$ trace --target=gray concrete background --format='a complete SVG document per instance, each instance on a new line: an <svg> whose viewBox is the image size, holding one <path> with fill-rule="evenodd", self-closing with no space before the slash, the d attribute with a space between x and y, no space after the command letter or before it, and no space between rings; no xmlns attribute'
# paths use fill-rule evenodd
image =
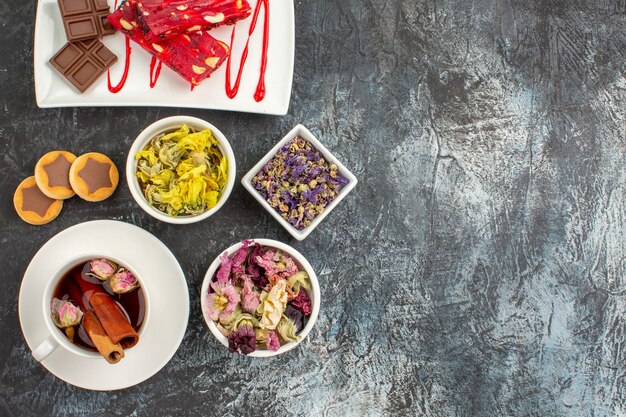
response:
<svg viewBox="0 0 626 417"><path fill-rule="evenodd" d="M482 0L296 1L296 63L289 115L276 117L198 110L145 108L37 109L34 100L32 54L35 1L6 0L0 3L0 150L0 264L2 268L0 314L0 415L178 416L182 415L469 416L626 416L626 260L625 165L626 33L624 0ZM184 113L210 120L230 138L238 163L238 180L294 123L305 123L360 179L359 185L305 242L295 242L238 184L226 206L213 218L195 226L173 227L149 218L133 202L124 181L110 200L92 205L72 198L54 223L39 228L24 224L14 213L11 196L18 183L30 174L39 156L52 149L104 151L122 168L130 143L141 128L164 116ZM105 217L137 224L163 240L180 260L190 286L191 313L187 333L177 354L160 373L141 385L115 393L87 392L57 380L32 359L19 329L16 300L21 277L31 257L46 240L71 225ZM276 359L261 360L231 355L208 334L200 314L198 292L205 269L221 250L242 238L270 237L295 245L319 273L323 299L318 323L302 346Z"/></svg>

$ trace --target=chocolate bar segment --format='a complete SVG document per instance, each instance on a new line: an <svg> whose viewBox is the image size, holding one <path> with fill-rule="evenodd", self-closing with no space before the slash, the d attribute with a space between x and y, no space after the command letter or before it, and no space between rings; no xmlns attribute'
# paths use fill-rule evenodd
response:
<svg viewBox="0 0 626 417"><path fill-rule="evenodd" d="M96 38L92 38L90 39L74 43L74 45L82 49L87 51L92 49L96 44L99 40Z"/></svg>
<svg viewBox="0 0 626 417"><path fill-rule="evenodd" d="M99 33L103 36L111 35L116 32L115 28L109 22L107 17L109 13L108 9L103 13L97 15L97 21L96 21L98 28Z"/></svg>
<svg viewBox="0 0 626 417"><path fill-rule="evenodd" d="M68 42L51 58L50 62L58 72L62 75L77 89L82 93L88 89L99 77L105 73L107 69L117 61L117 57L103 44L98 39L88 39L90 40L79 42Z"/></svg>
<svg viewBox="0 0 626 417"><path fill-rule="evenodd" d="M94 4L96 11L105 11L108 13L110 9L109 8L108 1L106 0L94 0Z"/></svg>
<svg viewBox="0 0 626 417"><path fill-rule="evenodd" d="M69 68L79 60L81 55L84 53L78 46L71 43L67 43L49 62L62 74L66 73Z"/></svg>
<svg viewBox="0 0 626 417"><path fill-rule="evenodd" d="M63 17L67 17L77 15L84 15L93 12L92 4L90 0L59 0L58 3L61 13Z"/></svg>
<svg viewBox="0 0 626 417"><path fill-rule="evenodd" d="M89 16L85 17L81 16L77 16L77 17L64 20L64 24L66 35L68 40L75 41L83 39L96 38L98 37L98 30L96 22L93 16Z"/></svg>
<svg viewBox="0 0 626 417"><path fill-rule="evenodd" d="M57 0L63 21L67 39L71 42L93 38L99 38L114 33L115 31L106 18L109 12L109 7L106 0Z"/></svg>
<svg viewBox="0 0 626 417"><path fill-rule="evenodd" d="M117 58L104 44L100 43L94 48L93 48L91 52L94 58L98 60L103 68L108 68L114 64L117 60Z"/></svg>
<svg viewBox="0 0 626 417"><path fill-rule="evenodd" d="M67 79L82 92L85 91L80 87L89 86L103 73L101 68L90 56L87 56L79 62L67 75Z"/></svg>

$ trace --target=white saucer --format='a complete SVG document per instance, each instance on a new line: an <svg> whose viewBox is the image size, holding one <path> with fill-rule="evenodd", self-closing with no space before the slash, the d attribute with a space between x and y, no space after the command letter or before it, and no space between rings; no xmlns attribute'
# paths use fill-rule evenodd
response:
<svg viewBox="0 0 626 417"><path fill-rule="evenodd" d="M160 240L145 230L123 222L107 220L99 220L83 223L66 229L49 240L34 256L24 275L19 294L19 318L23 334L31 350L44 341L50 334L42 319L40 306L42 302L43 292L50 276L50 271L54 271L70 258L85 254L101 253L116 258L128 259L138 274L145 282L150 294L151 314L148 325L142 332L139 343L134 347L125 351L125 359L112 366L102 358L94 359L81 357L59 347L41 362L45 368L60 379L81 388L104 391L126 388L137 384L149 378L163 368L174 355L184 336L189 316L189 293L183 271L174 256Z"/></svg>

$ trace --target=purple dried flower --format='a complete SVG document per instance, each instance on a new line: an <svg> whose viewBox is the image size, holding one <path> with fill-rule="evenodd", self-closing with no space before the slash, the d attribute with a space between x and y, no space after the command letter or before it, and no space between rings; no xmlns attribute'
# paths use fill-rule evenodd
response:
<svg viewBox="0 0 626 417"><path fill-rule="evenodd" d="M311 224L312 220L324 210L337 196L342 186L348 184L348 180L337 174L337 165L326 161L321 153L307 141L300 137L296 137L283 146L277 152L253 178L252 185L285 219L297 229L302 230ZM315 210L311 210L307 207L311 203L315 206Z"/></svg>
<svg viewBox="0 0 626 417"><path fill-rule="evenodd" d="M290 195L292 194L288 192L284 192L282 195L285 202L286 202L290 209L294 209L297 208L297 203L295 199Z"/></svg>
<svg viewBox="0 0 626 417"><path fill-rule="evenodd" d="M289 303L286 308L284 314L287 317L294 323L296 333L300 332L304 326L304 322L305 318L304 314L298 309L293 306Z"/></svg>
<svg viewBox="0 0 626 417"><path fill-rule="evenodd" d="M229 348L230 352L238 352L246 355L255 351L256 347L256 335L254 330L252 326L248 324L242 324L234 331L228 336Z"/></svg>
<svg viewBox="0 0 626 417"><path fill-rule="evenodd" d="M308 167L307 164L303 164L299 165L295 165L295 166L292 170L290 175L292 179L298 179L301 175L304 171L305 172ZM293 162L295 163L294 164L298 162L297 160Z"/></svg>
<svg viewBox="0 0 626 417"><path fill-rule="evenodd" d="M306 200L311 202L314 204L318 203L317 202L317 196L322 192L323 188L324 187L320 184L315 188L309 191L305 192L302 193L302 195Z"/></svg>
<svg viewBox="0 0 626 417"><path fill-rule="evenodd" d="M260 289L264 289L268 285L269 281L267 277L266 277L262 268L256 261L257 257L264 257L265 249L256 243L252 248L252 249L248 256L247 263L247 274L252 280L255 285Z"/></svg>

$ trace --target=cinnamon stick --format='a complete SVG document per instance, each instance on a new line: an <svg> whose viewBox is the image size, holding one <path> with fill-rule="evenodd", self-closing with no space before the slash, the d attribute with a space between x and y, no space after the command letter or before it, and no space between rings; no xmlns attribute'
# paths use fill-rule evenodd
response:
<svg viewBox="0 0 626 417"><path fill-rule="evenodd" d="M114 344L108 336L93 310L87 310L82 319L83 326L87 333L99 352L109 364L114 364L120 361L124 356L124 351L120 343Z"/></svg>
<svg viewBox="0 0 626 417"><path fill-rule="evenodd" d="M117 304L109 294L99 285L97 285L82 278L80 271L75 271L73 277L85 296L87 301L91 306L103 328L108 336L114 344L120 343L123 348L128 348L133 346L138 342L139 336Z"/></svg>
<svg viewBox="0 0 626 417"><path fill-rule="evenodd" d="M122 346L118 343L113 343L106 333L93 310L89 308L85 305L84 295L76 282L69 280L67 284L69 295L81 309L85 312L82 319L82 324L83 328L98 351L109 363L114 364L120 361L124 356L124 352Z"/></svg>
<svg viewBox="0 0 626 417"><path fill-rule="evenodd" d="M78 285L74 280L67 280L65 285L66 285L69 294L71 298L78 307L84 312L92 308L85 301L85 297Z"/></svg>

